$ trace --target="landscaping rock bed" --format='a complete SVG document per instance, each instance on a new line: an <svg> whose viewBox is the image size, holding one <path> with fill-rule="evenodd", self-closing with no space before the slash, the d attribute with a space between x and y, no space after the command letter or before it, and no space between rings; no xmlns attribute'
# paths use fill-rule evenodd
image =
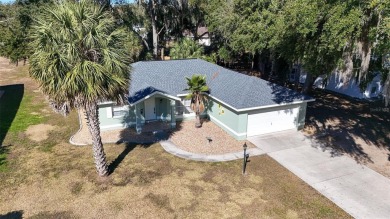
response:
<svg viewBox="0 0 390 219"><path fill-rule="evenodd" d="M195 128L195 121L187 121L178 123L176 130L172 132L170 136L170 140L179 148L185 151L194 153L199 154L222 154L234 152L242 151L245 142L249 148L255 148L255 146L248 141L240 141L235 139L217 125L210 121L206 119L203 123L201 128Z"/></svg>

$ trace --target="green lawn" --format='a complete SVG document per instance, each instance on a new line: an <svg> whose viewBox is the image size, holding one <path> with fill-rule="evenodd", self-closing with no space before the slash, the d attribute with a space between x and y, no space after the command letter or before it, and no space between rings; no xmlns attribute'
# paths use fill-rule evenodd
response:
<svg viewBox="0 0 390 219"><path fill-rule="evenodd" d="M3 145L0 149L0 171L6 171L7 167L6 156L9 146L12 145L12 141L10 141L6 144L3 143L6 136L10 139L16 140L20 137L19 134L23 132L31 125L38 124L45 121L44 115L38 113L34 114L33 112L39 112L45 104L44 102L37 102L34 99L34 95L30 93L24 93L24 84L13 84L15 85L0 86L0 90L5 91L3 95L0 99L0 145Z"/></svg>

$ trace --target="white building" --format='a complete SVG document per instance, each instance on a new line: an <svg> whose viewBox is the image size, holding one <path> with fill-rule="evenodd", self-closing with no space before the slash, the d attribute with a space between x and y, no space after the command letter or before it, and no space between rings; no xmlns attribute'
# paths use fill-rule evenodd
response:
<svg viewBox="0 0 390 219"><path fill-rule="evenodd" d="M197 29L198 43L199 45L208 46L212 45L211 44L211 40L210 35L208 31L207 27L200 27ZM190 39L194 39L194 35L188 30L185 30L183 33L184 36L190 38Z"/></svg>
<svg viewBox="0 0 390 219"><path fill-rule="evenodd" d="M343 81L342 76L341 78L339 74L333 73L329 76L331 77L326 77L326 75L321 76L316 79L314 83L314 87L325 89L352 97L362 99L366 99L378 97L382 92L383 88L382 83L381 76L379 73L375 75L371 82L369 82L364 90L360 89L359 82L355 77L349 81Z"/></svg>
<svg viewBox="0 0 390 219"><path fill-rule="evenodd" d="M344 81L342 77L334 71L330 76L324 75L317 77L313 85L313 86L317 88L324 89L335 92L355 98L364 99L375 98L381 95L383 88L383 86L380 73L377 73L373 78L367 85L363 91L359 86L359 82L355 77L348 81ZM300 71L299 78L299 83L304 85L306 78L306 72L301 67L300 69L298 65L294 65L292 70L289 75L289 81L295 83L296 71Z"/></svg>

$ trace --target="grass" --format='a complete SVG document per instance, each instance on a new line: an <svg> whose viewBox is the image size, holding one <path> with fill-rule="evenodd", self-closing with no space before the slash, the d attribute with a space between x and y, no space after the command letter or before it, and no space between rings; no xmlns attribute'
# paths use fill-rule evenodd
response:
<svg viewBox="0 0 390 219"><path fill-rule="evenodd" d="M20 134L24 131L31 125L38 124L45 121L44 115L38 114L31 114L34 112L40 111L45 104L41 102L35 102L34 95L30 93L24 93L24 84L13 84L15 85L0 86L0 90L6 91L0 99L0 116L1 120L0 125L0 172L8 171L7 152L7 148L6 144L3 144L4 139L8 134L8 138L16 140L16 139L20 138ZM12 143L8 144L12 146Z"/></svg>
<svg viewBox="0 0 390 219"><path fill-rule="evenodd" d="M248 164L247 175L243 176L241 172L241 160L223 163L208 163L188 161L166 153L159 144L147 145L137 145L123 160L111 176L104 179L97 177L91 155L91 149L87 147L75 147L63 143L55 146L51 152L45 152L33 147L31 156L26 156L22 158L27 164L20 166L17 170L29 175L20 183L3 184L0 199L7 200L0 205L0 214L22 209L26 217L38 215L42 216L57 212L66 212L75 217L83 217L92 218L102 216L120 218L126 215L150 218L158 217L167 218L227 218L231 216L235 218L254 218L258 216L274 218L349 218L347 214L268 156L252 157ZM125 144L110 144L105 146L108 159L112 161L126 148Z"/></svg>
<svg viewBox="0 0 390 219"><path fill-rule="evenodd" d="M45 122L45 116L40 113L38 114L31 114L34 113L40 112L40 110L47 104L44 102L34 102L34 96L31 94L25 94L22 100L18 111L12 124L9 129L9 132L13 132L14 133L24 131L31 125L39 124Z"/></svg>
<svg viewBox="0 0 390 219"><path fill-rule="evenodd" d="M26 130L28 126L44 122L44 116L40 114L31 114L35 112L39 112L46 104L43 102L34 102L34 95L30 93L25 93L23 85L19 84L19 85L0 86L0 90L6 91L0 100L0 114L2 119L4 120L0 127L0 131L1 135L5 135L7 132L11 132L15 133Z"/></svg>
<svg viewBox="0 0 390 219"><path fill-rule="evenodd" d="M6 155L8 150L7 149L6 147L1 146L0 149L0 172L4 172L8 170L7 159L6 160L7 156Z"/></svg>
<svg viewBox="0 0 390 219"><path fill-rule="evenodd" d="M247 175L241 175L242 160L220 163L209 163L189 161L174 156L165 152L159 144L145 145L105 144L105 149L108 161L116 161L114 172L107 178L97 177L90 147L79 147L70 145L67 140L78 128L77 115L73 112L68 119L53 113L42 113L40 109L49 109L42 105L44 98L39 95L31 95L31 99L23 99L10 129L4 138L4 143L9 145L2 154L7 154L7 166L9 171L0 172L0 201L0 218L14 215L27 218L153 218L351 218L346 213L268 156L251 157L247 167ZM37 142L30 139L24 132L28 125L15 123L24 123L23 118L34 112L38 112L37 118L26 121L29 125L40 123L56 125L56 129L50 132L47 139ZM31 93L35 87L25 84L25 93Z"/></svg>

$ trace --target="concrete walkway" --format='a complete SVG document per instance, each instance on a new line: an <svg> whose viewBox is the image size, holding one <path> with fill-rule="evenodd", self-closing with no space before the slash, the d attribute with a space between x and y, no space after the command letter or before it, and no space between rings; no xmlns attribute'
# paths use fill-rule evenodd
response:
<svg viewBox="0 0 390 219"><path fill-rule="evenodd" d="M354 160L346 156L332 157L329 151L322 149L309 139L299 132L293 131L287 131L268 135L252 137L248 139L250 141L292 172L355 218L390 218L390 180L376 172L362 165L357 164Z"/></svg>
<svg viewBox="0 0 390 219"><path fill-rule="evenodd" d="M233 160L242 159L243 157L243 151L234 153L230 153L219 155L213 155L197 154L185 151L179 148L174 144L170 141L169 140L165 141L160 141L160 145L168 152L176 156L183 158L197 161L216 162L229 161ZM264 153L261 149L257 148L251 148L247 150L248 155L250 156L254 156L264 154Z"/></svg>

